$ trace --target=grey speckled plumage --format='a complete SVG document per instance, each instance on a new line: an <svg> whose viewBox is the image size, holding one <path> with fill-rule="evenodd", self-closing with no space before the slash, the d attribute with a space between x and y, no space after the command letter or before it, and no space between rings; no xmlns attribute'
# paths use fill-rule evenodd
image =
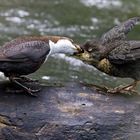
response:
<svg viewBox="0 0 140 140"><path fill-rule="evenodd" d="M134 43L132 46L130 43L127 39L126 36L134 27L138 22L139 24L140 18L140 17L135 17L130 19L129 19L126 21L117 26L116 26L111 29L106 33L102 35L101 39L98 41L101 43L102 47L100 52L102 53L102 56L108 56L108 53L109 55L111 51L118 51L117 53L118 57L122 54L120 53L123 52L123 54L128 53L128 51L132 48L130 47L134 47ZM131 43L133 42L132 40ZM111 53L114 54L113 52ZM135 40L134 42L136 42Z"/></svg>
<svg viewBox="0 0 140 140"><path fill-rule="evenodd" d="M102 44L104 45L108 43L113 41L122 39L125 40L126 38L126 34L131 31L136 24L140 21L140 17L136 17L129 19L126 21L122 23L121 24L114 27L106 33L102 35L101 39L100 39Z"/></svg>
<svg viewBox="0 0 140 140"><path fill-rule="evenodd" d="M140 80L140 41L131 40L127 40L126 36L134 27L140 21L140 17L135 17L130 19L114 27L106 33L102 35L103 36L99 39L94 39L86 42L85 44L81 45L81 49L82 48L88 53L87 57L82 56L81 58L83 61L88 63L94 66L100 70L110 75L120 77L127 77L132 78L135 80Z"/></svg>

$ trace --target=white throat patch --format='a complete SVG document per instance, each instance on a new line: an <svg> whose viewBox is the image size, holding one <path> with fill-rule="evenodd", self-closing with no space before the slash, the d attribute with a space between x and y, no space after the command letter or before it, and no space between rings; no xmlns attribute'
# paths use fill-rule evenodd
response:
<svg viewBox="0 0 140 140"><path fill-rule="evenodd" d="M70 40L66 39L62 39L58 40L55 44L53 41L49 40L50 51L48 55L46 57L45 63L46 61L47 60L49 55L57 53L72 54L76 52L77 52L77 50L75 46L74 46Z"/></svg>
<svg viewBox="0 0 140 140"><path fill-rule="evenodd" d="M66 39L61 39L59 40L55 43L50 40L49 41L50 50L50 54L61 53L70 54L74 54L72 53L77 52L77 50L75 46L74 46L70 40Z"/></svg>

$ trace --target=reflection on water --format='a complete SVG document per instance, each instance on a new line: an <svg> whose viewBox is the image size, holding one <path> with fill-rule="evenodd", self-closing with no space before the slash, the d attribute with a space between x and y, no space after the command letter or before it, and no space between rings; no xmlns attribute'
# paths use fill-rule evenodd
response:
<svg viewBox="0 0 140 140"><path fill-rule="evenodd" d="M115 7L119 6L122 6L122 4L120 0L114 0L116 1L112 0L81 0L81 2L85 5L90 7L91 6L95 6L99 8L110 8L112 6L117 6Z"/></svg>
<svg viewBox="0 0 140 140"><path fill-rule="evenodd" d="M1 34L0 35L1 45L6 41L10 40L16 37L24 35L58 35L67 36L73 38L76 42L83 43L85 40L93 38L98 37L103 33L116 24L120 23L122 21L134 16L138 16L140 11L139 7L140 1L136 0L115 0L117 1L109 0L47 0L23 0L25 1L17 0L0 0L0 30ZM47 63L41 67L41 69L35 73L30 76L37 78L45 82L46 81L66 82L67 81L83 81L98 84L102 84L106 83L106 85L114 86L122 83L129 82L129 80L125 79L110 77L99 71L93 67L89 66L74 58L69 57L65 57L65 55L56 55L49 58ZM138 26L129 34L129 38L140 39L139 33L140 31L140 26Z"/></svg>

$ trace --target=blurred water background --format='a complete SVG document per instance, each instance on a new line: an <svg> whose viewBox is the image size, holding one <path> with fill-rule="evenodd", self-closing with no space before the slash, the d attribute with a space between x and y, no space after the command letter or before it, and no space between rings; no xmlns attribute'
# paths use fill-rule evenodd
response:
<svg viewBox="0 0 140 140"><path fill-rule="evenodd" d="M105 32L111 28L115 25L131 17L139 16L140 10L140 0L77 0L0 0L0 45L2 45L6 42L20 36L33 35L56 35L67 36L71 38L78 43L84 43L86 40L101 36ZM30 76L37 79L38 79L44 83L53 82L58 82L63 83L71 81L80 81L84 82L91 83L113 87L117 85L122 84L130 83L131 79L124 79L111 77L99 71L93 67L85 64L78 60L74 58L60 54L61 55L56 55L49 58L46 64L45 64L35 73ZM129 39L140 39L140 26L137 26L128 36Z"/></svg>

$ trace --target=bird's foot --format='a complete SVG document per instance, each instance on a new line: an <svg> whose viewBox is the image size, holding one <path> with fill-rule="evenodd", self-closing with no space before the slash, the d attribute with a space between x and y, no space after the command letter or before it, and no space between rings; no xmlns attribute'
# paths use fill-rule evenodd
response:
<svg viewBox="0 0 140 140"><path fill-rule="evenodd" d="M125 86L121 86L114 88L109 88L105 86L101 86L92 84L82 83L83 84L88 87L96 89L97 91L111 94L120 94L133 95L131 94L135 95L133 94L138 94L140 93L135 90L134 89L134 85L130 84L132 85Z"/></svg>
<svg viewBox="0 0 140 140"><path fill-rule="evenodd" d="M37 97L37 95L33 94L38 92L42 89L35 89L27 88L29 89L25 89L29 95L36 97Z"/></svg>
<svg viewBox="0 0 140 140"><path fill-rule="evenodd" d="M28 94L32 96L37 96L33 94L37 92L38 92L42 89L31 89L29 86L28 88L26 84L25 86L22 82L24 81L19 81L22 79L19 77L10 77L10 81L14 83L23 89L23 91L27 92Z"/></svg>
<svg viewBox="0 0 140 140"><path fill-rule="evenodd" d="M140 94L135 90L132 89L135 87L131 86L126 87L120 86L112 89L108 89L107 92L107 93L116 94L117 93L130 95L135 94Z"/></svg>
<svg viewBox="0 0 140 140"><path fill-rule="evenodd" d="M38 80L30 78L25 76L22 76L18 78L24 82L38 82Z"/></svg>

